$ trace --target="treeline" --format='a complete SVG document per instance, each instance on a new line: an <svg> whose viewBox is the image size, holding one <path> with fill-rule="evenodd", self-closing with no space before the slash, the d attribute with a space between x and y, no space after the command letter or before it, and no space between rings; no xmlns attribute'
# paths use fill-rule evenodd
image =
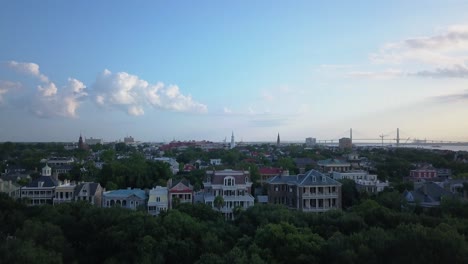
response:
<svg viewBox="0 0 468 264"><path fill-rule="evenodd" d="M2 263L468 263L468 246L466 238L468 234L468 211L462 203L445 203L441 208L418 213L391 209L373 200L365 200L346 211L333 211L322 214L310 214L291 211L282 206L268 205L257 205L238 214L234 222L226 222L220 214L203 204L182 204L177 208L155 218L141 211L130 211L119 208L97 208L84 203L63 204L58 206L27 207L4 196L0 196L0 254Z"/></svg>

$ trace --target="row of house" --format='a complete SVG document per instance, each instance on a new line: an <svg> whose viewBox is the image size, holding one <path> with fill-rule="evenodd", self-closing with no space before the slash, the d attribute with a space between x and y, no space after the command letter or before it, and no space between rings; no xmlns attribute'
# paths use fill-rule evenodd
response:
<svg viewBox="0 0 468 264"><path fill-rule="evenodd" d="M42 173L38 178L34 179L27 185L19 189L20 194L18 198L25 199L29 205L57 204L65 202L78 201L87 201L96 206L101 206L101 200L103 189L99 183L88 182L78 183L78 184L67 181L59 182L57 178L52 176L52 168L46 164L42 169Z"/></svg>

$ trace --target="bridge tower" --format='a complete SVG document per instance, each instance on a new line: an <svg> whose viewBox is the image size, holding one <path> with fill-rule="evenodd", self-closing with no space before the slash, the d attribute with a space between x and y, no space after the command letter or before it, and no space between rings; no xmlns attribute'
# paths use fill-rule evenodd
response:
<svg viewBox="0 0 468 264"><path fill-rule="evenodd" d="M400 143L399 128L397 128L397 136L396 140L397 148L398 148Z"/></svg>

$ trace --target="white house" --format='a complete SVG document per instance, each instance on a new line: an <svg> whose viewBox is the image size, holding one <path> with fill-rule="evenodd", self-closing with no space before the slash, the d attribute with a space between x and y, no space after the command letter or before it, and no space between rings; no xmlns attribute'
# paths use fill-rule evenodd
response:
<svg viewBox="0 0 468 264"><path fill-rule="evenodd" d="M147 205L148 213L154 216L159 215L161 211L166 211L168 208L168 191L167 187L157 186L156 187L150 190L149 195L148 203Z"/></svg>
<svg viewBox="0 0 468 264"><path fill-rule="evenodd" d="M223 213L226 219L234 219L234 213L233 215L234 208L241 208L245 209L254 205L254 198L251 194L251 189L252 183L250 179L250 173L247 171L235 171L230 169L226 169L221 171L207 171L205 179L203 183L204 187L204 203ZM223 197L224 204L218 209L214 201L217 196Z"/></svg>

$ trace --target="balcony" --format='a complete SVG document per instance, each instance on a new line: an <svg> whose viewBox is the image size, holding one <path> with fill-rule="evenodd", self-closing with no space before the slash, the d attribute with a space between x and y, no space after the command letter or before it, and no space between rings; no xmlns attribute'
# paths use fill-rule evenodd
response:
<svg viewBox="0 0 468 264"><path fill-rule="evenodd" d="M339 209L339 208L335 206L336 207L305 207L301 210L304 212L324 212L335 209Z"/></svg>
<svg viewBox="0 0 468 264"><path fill-rule="evenodd" d="M306 192L302 194L303 199L304 198L336 198L340 195L339 194L338 192L326 193L318 193L320 192L314 193Z"/></svg>

